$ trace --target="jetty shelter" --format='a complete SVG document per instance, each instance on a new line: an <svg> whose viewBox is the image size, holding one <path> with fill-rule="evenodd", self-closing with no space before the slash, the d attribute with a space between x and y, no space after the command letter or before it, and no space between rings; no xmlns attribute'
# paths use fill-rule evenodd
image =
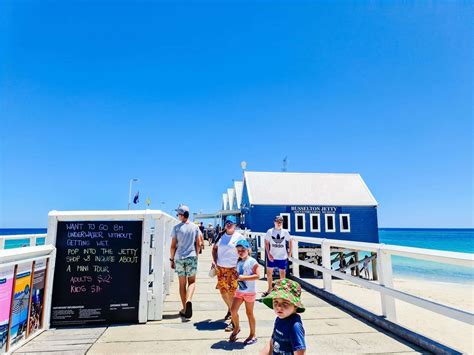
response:
<svg viewBox="0 0 474 355"><path fill-rule="evenodd" d="M264 232L273 225L273 220L276 215L281 215L284 219L284 228L289 230L290 234L323 238L338 239L378 243L377 202L362 178L359 174L327 173L260 172L245 171L244 176L241 206L241 226L255 232Z"/></svg>

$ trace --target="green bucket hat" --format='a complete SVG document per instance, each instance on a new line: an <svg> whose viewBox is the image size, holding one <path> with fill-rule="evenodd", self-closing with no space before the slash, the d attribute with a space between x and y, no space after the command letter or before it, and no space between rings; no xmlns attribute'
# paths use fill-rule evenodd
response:
<svg viewBox="0 0 474 355"><path fill-rule="evenodd" d="M306 310L301 302L301 286L295 281L285 278L276 281L272 290L269 295L263 298L262 301L265 305L272 309L273 309L273 298L280 298L286 300L292 304L297 308L296 312L301 313Z"/></svg>

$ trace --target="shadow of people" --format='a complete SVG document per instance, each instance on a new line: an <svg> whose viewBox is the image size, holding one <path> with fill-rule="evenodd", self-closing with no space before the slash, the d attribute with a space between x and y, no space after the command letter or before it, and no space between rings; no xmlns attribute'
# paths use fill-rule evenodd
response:
<svg viewBox="0 0 474 355"><path fill-rule="evenodd" d="M163 315L163 317L161 318L166 319L177 319L181 317L183 317L179 314L166 314L168 315Z"/></svg>
<svg viewBox="0 0 474 355"><path fill-rule="evenodd" d="M194 323L194 325L198 331L199 330L213 331L225 329L227 326L227 322L226 324L223 320L211 321L211 318L206 320Z"/></svg>
<svg viewBox="0 0 474 355"><path fill-rule="evenodd" d="M211 349L223 350L230 351L238 350L242 350L247 346L242 342L230 342L226 340L222 340L215 343L211 346Z"/></svg>

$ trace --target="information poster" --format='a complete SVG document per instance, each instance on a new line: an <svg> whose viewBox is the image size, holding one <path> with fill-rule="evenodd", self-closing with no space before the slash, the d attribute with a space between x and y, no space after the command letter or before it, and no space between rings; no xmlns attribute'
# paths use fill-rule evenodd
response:
<svg viewBox="0 0 474 355"><path fill-rule="evenodd" d="M33 278L29 320L29 325L28 327L29 331L28 335L32 334L43 327L43 322L44 296L45 289L46 271L46 260L35 261L34 273Z"/></svg>
<svg viewBox="0 0 474 355"><path fill-rule="evenodd" d="M31 264L23 264L18 266L14 283L14 293L11 316L10 337L10 346L12 346L21 340L26 336L27 325L29 304L31 285Z"/></svg>
<svg viewBox="0 0 474 355"><path fill-rule="evenodd" d="M8 335L9 323L11 304L13 283L14 269L13 267L4 269L0 269L0 353L6 352L6 346Z"/></svg>
<svg viewBox="0 0 474 355"><path fill-rule="evenodd" d="M122 322L138 322L142 231L142 221L75 221L73 222L58 222L56 240L56 246L57 250L52 300L51 326L62 326L92 324L108 324Z"/></svg>

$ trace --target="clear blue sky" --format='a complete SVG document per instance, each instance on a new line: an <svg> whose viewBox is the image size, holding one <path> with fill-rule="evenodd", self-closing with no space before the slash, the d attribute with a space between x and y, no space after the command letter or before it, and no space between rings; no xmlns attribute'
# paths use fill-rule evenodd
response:
<svg viewBox="0 0 474 355"><path fill-rule="evenodd" d="M77 1L27 1L5 0L0 11L0 227L45 227L49 210L126 209L129 177L140 177L141 208L149 195L153 208L160 208L163 200L166 212L181 202L189 204L192 210L215 211L220 207L222 191L241 176L240 161L247 160L249 170L279 171L283 157L289 156L289 171L334 172L359 172L379 202L379 225L385 227L473 227L473 2L333 2L237 2Z"/></svg>

